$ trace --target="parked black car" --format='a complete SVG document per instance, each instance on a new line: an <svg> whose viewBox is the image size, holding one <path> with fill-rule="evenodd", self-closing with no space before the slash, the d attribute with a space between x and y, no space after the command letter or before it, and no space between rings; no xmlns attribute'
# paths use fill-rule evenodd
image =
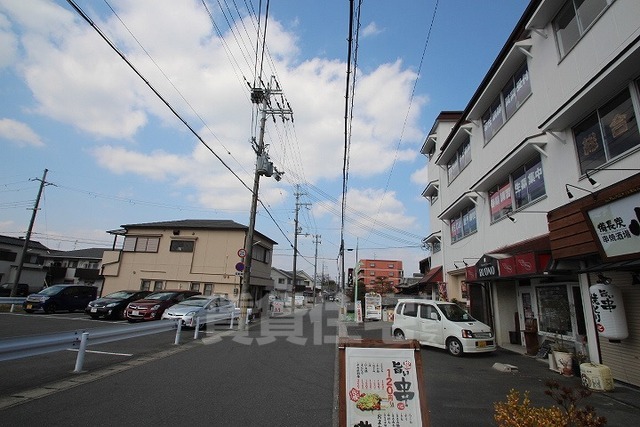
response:
<svg viewBox="0 0 640 427"><path fill-rule="evenodd" d="M96 319L100 317L120 319L124 319L124 311L130 302L142 299L151 293L150 291L130 290L122 290L106 295L91 302L86 306L85 311L91 318Z"/></svg>
<svg viewBox="0 0 640 427"><path fill-rule="evenodd" d="M37 293L29 295L23 304L24 310L28 313L32 313L37 310L41 309L48 313L53 313L60 310L67 310L71 312L84 309L90 301L95 300L97 296L97 288L92 286L82 285L54 285L44 289Z"/></svg>

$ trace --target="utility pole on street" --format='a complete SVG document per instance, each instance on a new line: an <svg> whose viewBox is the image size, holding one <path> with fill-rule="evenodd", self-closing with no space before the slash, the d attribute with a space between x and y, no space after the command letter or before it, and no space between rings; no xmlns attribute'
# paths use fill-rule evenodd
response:
<svg viewBox="0 0 640 427"><path fill-rule="evenodd" d="M293 115L288 103L283 102L277 103L278 108L271 108L270 97L274 95L281 95L282 92L273 76L266 88L258 87L252 88L251 97L252 104L260 105L261 113L258 141L253 140L252 145L256 155L256 165L253 188L249 224L245 239L245 260L242 278L240 285L240 308L239 329L246 330L248 305L250 299L251 269L254 243L255 225L257 210L260 176L264 175L268 177L274 176L277 181L281 181L283 172L278 171L270 160L265 148L264 137L267 115L280 115L283 119Z"/></svg>

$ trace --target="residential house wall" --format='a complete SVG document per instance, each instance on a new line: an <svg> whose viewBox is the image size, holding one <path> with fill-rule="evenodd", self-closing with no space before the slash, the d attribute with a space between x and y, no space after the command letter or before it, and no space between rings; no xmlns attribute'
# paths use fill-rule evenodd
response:
<svg viewBox="0 0 640 427"><path fill-rule="evenodd" d="M31 290L38 290L45 284L45 272L43 269L43 255L46 255L49 250L47 247L36 241L30 240L24 260L20 276L20 283L25 283L29 284ZM20 257L23 251L25 240L22 238L17 238L6 236L0 236L0 283L14 283L17 273Z"/></svg>
<svg viewBox="0 0 640 427"><path fill-rule="evenodd" d="M238 250L244 247L246 227L231 221L207 220L182 220L151 223L124 225L122 229L110 232L122 239L119 244L119 250L105 252L102 267L105 280L104 292L111 292L122 289L147 289L151 290L172 289L189 289L196 290L204 294L223 294L239 304L240 281L242 277L235 265L244 261L238 255ZM255 233L250 290L254 304L273 288L273 282L270 276L272 248L275 242L263 235Z"/></svg>

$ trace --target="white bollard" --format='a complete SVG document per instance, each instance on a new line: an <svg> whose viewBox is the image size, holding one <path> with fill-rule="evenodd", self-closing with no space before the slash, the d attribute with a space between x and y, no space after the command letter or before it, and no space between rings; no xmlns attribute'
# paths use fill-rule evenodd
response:
<svg viewBox="0 0 640 427"><path fill-rule="evenodd" d="M174 345L179 345L180 343L180 336L181 332L182 324L181 320L178 320L177 323L177 330L175 338Z"/></svg>
<svg viewBox="0 0 640 427"><path fill-rule="evenodd" d="M199 335L200 325L200 318L198 315L196 318L196 324L194 334L193 340L198 339Z"/></svg>
<svg viewBox="0 0 640 427"><path fill-rule="evenodd" d="M82 372L84 360L89 334L88 332L83 332L81 338L80 346L78 352L75 367L73 372L78 373Z"/></svg>

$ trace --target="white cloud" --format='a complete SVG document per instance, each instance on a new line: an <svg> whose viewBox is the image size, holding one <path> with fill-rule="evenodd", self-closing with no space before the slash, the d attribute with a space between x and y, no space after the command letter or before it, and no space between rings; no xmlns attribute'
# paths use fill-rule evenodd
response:
<svg viewBox="0 0 640 427"><path fill-rule="evenodd" d="M361 33L363 37L368 37L370 36L379 34L383 32L384 30L377 27L377 25L375 22L371 22L361 30Z"/></svg>
<svg viewBox="0 0 640 427"><path fill-rule="evenodd" d="M38 134L35 132L26 124L12 119L5 118L0 120L0 138L5 139L19 146L27 146L42 147L44 144Z"/></svg>
<svg viewBox="0 0 640 427"><path fill-rule="evenodd" d="M15 58L17 51L17 40L15 36L11 31L11 25L6 16L0 14L0 68L11 65L15 62Z"/></svg>
<svg viewBox="0 0 640 427"><path fill-rule="evenodd" d="M426 164L422 167L413 172L410 177L411 182L424 187L428 184L428 164L424 163Z"/></svg>

